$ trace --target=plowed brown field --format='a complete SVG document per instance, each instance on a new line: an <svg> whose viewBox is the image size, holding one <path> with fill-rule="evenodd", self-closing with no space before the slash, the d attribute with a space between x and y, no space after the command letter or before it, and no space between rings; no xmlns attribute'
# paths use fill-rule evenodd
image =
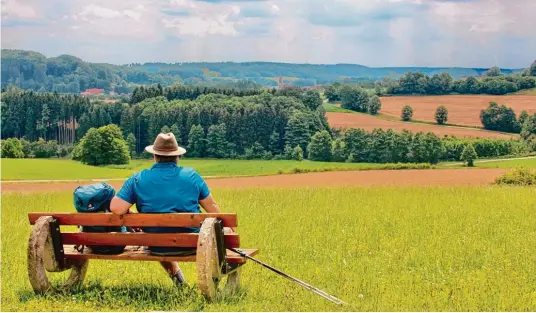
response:
<svg viewBox="0 0 536 313"><path fill-rule="evenodd" d="M480 119L480 111L488 106L490 101L494 101L501 105L505 105L511 108L519 115L523 109L530 113L536 113L536 95L522 95L500 96L478 95L450 95L448 96L415 96L385 97L381 98L382 106L381 112L386 115L390 115L399 118L401 113L402 108L406 105L412 106L414 113L413 118L416 120L435 122L435 112L438 106L443 105L449 110L448 123L457 125L476 126L482 127Z"/></svg>
<svg viewBox="0 0 536 313"><path fill-rule="evenodd" d="M212 188L236 188L259 187L282 187L287 188L310 187L362 186L444 186L459 185L464 186L489 184L506 171L505 169L432 169L430 170L381 170L315 173L253 177L207 179L207 184ZM24 193L35 192L71 191L80 185L92 183L92 182L71 183L2 183L2 192L20 192ZM120 188L123 182L108 182L116 188Z"/></svg>
<svg viewBox="0 0 536 313"><path fill-rule="evenodd" d="M439 136L452 135L459 137L503 138L504 139L513 138L517 135L511 135L495 132L468 128L433 125L384 120L380 118L365 114L328 112L327 115L328 121L331 126L337 128L361 128L370 131L376 128L388 129L390 128L396 131L400 131L406 129L415 132L421 131L426 132L432 132Z"/></svg>

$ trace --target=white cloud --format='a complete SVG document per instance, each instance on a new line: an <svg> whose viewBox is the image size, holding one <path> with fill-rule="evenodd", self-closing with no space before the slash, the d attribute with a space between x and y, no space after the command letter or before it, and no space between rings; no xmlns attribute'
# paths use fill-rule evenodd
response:
<svg viewBox="0 0 536 313"><path fill-rule="evenodd" d="M2 18L11 18L32 19L38 17L37 13L33 6L25 1L17 0L1 0L2 12Z"/></svg>
<svg viewBox="0 0 536 313"><path fill-rule="evenodd" d="M215 2L188 0L132 0L126 1L92 0L2 0L2 43L5 48L33 49L51 56L67 53L92 61L119 63L153 61L199 61L256 60L322 63L357 63L372 66L489 66L520 67L532 63L536 54L536 20L532 16L536 9L536 0L502 1L498 0L306 0L228 1Z"/></svg>

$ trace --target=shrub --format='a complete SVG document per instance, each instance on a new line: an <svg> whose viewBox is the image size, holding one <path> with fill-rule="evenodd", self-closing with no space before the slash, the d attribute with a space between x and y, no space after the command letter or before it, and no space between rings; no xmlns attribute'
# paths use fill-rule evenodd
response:
<svg viewBox="0 0 536 313"><path fill-rule="evenodd" d="M519 168L505 174L495 180L496 184L507 185L530 186L536 186L536 170L527 168Z"/></svg>
<svg viewBox="0 0 536 313"><path fill-rule="evenodd" d="M401 117L403 121L411 121L412 119L413 114L413 110L411 106L407 105L405 106L404 106L401 113Z"/></svg>
<svg viewBox="0 0 536 313"><path fill-rule="evenodd" d="M1 157L4 158L22 158L24 157L23 148L21 142L16 138L8 138L10 139L3 140L1 143Z"/></svg>
<svg viewBox="0 0 536 313"><path fill-rule="evenodd" d="M293 160L302 161L303 159L303 151L302 149L299 145L295 147L292 152L292 158Z"/></svg>
<svg viewBox="0 0 536 313"><path fill-rule="evenodd" d="M436 122L441 125L445 124L447 122L448 118L448 111L446 107L442 105L437 108L435 115Z"/></svg>
<svg viewBox="0 0 536 313"><path fill-rule="evenodd" d="M474 147L471 143L467 145L466 146L463 151L461 156L461 160L467 163L467 166L472 167L474 166L474 160L478 158L477 152L476 152Z"/></svg>

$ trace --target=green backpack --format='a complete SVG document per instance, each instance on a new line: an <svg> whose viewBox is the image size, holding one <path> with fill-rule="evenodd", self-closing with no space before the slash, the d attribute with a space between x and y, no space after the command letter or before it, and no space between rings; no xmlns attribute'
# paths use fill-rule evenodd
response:
<svg viewBox="0 0 536 313"><path fill-rule="evenodd" d="M74 192L74 204L78 213L103 213L110 212L110 204L112 199L115 195L115 191L113 187L108 184L103 182L84 186L77 187ZM123 226L82 226L80 231L91 233L114 232L127 232L127 228ZM92 245L88 246L94 253L103 254L118 254L123 252L126 246L98 246Z"/></svg>

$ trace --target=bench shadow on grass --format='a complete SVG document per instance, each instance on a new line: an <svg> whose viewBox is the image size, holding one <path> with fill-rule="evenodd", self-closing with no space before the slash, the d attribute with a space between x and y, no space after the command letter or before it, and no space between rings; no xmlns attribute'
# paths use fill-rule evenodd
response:
<svg viewBox="0 0 536 313"><path fill-rule="evenodd" d="M189 287L177 288L147 283L136 286L131 286L121 285L104 287L101 280L95 280L82 285L59 291L42 294L36 294L31 290L22 290L18 292L19 300L22 303L33 301L57 301L85 306L89 303L102 309L102 311L113 310L125 310L146 311L150 310L167 311L181 310L194 311L201 311L208 305L214 305L223 304L228 305L237 304L243 301L246 295L246 290L241 288L233 294L220 294L211 302L207 301L201 294L197 285L193 284Z"/></svg>

